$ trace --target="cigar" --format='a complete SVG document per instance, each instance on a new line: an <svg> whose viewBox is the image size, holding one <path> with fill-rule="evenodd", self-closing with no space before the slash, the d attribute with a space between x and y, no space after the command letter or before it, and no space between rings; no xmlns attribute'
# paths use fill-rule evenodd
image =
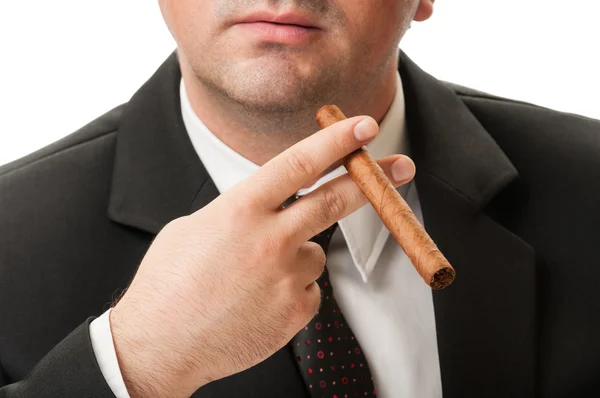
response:
<svg viewBox="0 0 600 398"><path fill-rule="evenodd" d="M409 258L419 274L430 287L435 290L440 290L451 284L455 277L455 271L420 223L406 202L398 192L381 168L368 152L364 146L344 157L343 163L350 177L355 181L374 208L386 226ZM334 105L326 105L317 112L317 124L323 129L346 118L340 109Z"/></svg>

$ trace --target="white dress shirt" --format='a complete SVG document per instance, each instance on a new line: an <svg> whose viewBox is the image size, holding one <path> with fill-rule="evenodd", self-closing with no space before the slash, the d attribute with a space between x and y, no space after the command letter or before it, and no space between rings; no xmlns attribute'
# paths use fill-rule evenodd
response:
<svg viewBox="0 0 600 398"><path fill-rule="evenodd" d="M406 255L387 230L371 205L367 205L340 221L329 247L327 265L336 300L348 323L359 342L370 367L378 397L385 398L417 397L422 398L437 398L442 396L440 367L438 356L432 292L419 276ZM193 145L210 176L221 193L253 174L259 167L231 149L210 132L191 108L182 79L180 94L183 120ZM390 109L380 125L380 133L367 147L375 159L398 153L407 153L404 98L399 74L396 94ZM110 330L109 311L91 323L90 330L93 348L103 375L117 398L129 398L120 371ZM398 189L422 223L422 216L415 185L411 183ZM328 181L346 172L342 166L322 177L310 187L299 191L299 195L307 194Z"/></svg>

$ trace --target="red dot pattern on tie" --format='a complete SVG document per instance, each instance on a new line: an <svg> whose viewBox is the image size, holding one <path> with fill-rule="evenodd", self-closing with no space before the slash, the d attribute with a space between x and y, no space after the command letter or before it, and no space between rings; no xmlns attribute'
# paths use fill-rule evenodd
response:
<svg viewBox="0 0 600 398"><path fill-rule="evenodd" d="M290 342L290 346L293 350L299 368L305 381L311 397L341 398L370 396L376 398L376 393L366 359L363 354L359 344L344 318L335 300L327 268L317 281L322 289L322 303L319 311L309 324L298 333ZM323 247L326 253L330 240L337 226L335 223L329 228L311 239ZM297 197L285 202L291 204Z"/></svg>

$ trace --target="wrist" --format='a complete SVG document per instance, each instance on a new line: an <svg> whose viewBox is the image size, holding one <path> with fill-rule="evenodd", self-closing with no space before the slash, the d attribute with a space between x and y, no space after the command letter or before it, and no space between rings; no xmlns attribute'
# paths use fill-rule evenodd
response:
<svg viewBox="0 0 600 398"><path fill-rule="evenodd" d="M131 398L152 397L189 397L194 391L185 390L176 373L172 373L173 367L167 363L167 356L163 355L158 345L150 339L148 333L138 333L139 330L147 330L130 324L126 321L127 317L118 306L111 310L109 317L110 326L118 362L125 385ZM166 372L169 367L172 372Z"/></svg>

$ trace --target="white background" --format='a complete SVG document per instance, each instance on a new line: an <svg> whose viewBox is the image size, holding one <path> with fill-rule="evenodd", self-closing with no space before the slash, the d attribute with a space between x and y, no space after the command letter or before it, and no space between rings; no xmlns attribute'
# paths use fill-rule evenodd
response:
<svg viewBox="0 0 600 398"><path fill-rule="evenodd" d="M4 1L0 2L0 164L13 160L60 138L128 99L174 49L174 43L163 23L155 0L105 0L101 1L53 0ZM600 6L596 0L437 0L435 16L425 23L413 25L401 46L413 60L434 76L495 94L527 101L559 110L581 114L600 119Z"/></svg>

